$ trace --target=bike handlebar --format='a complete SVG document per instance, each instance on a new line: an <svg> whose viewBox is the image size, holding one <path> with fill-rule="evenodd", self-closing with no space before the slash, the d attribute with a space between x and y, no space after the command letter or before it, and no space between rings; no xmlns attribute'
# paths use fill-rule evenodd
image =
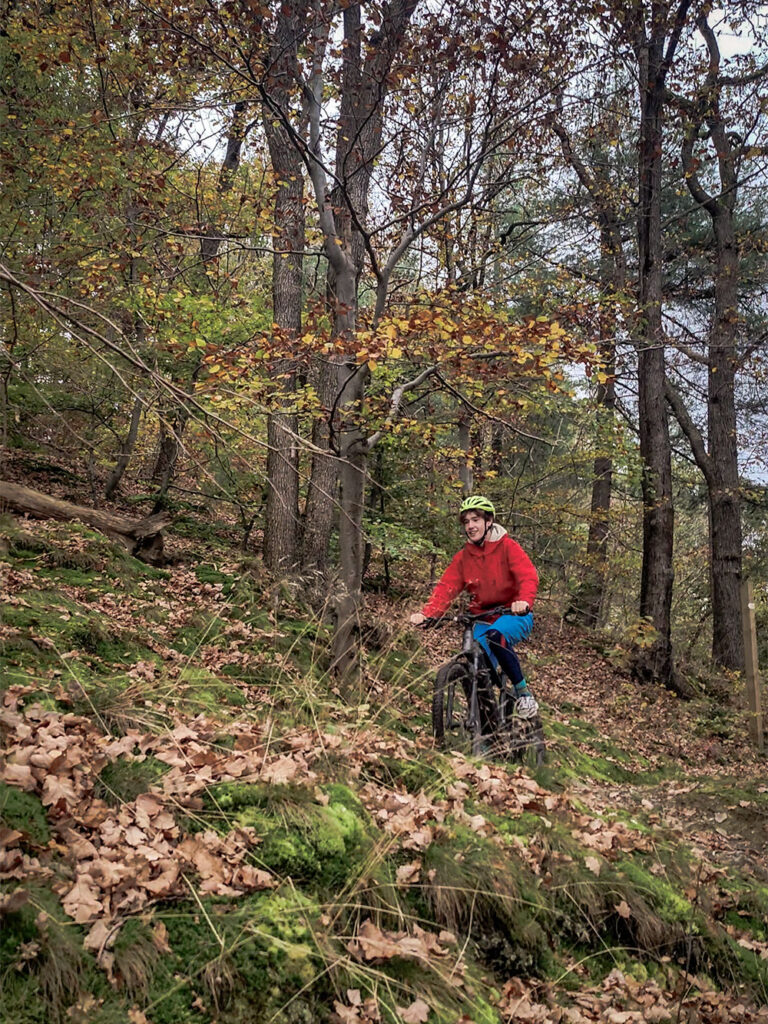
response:
<svg viewBox="0 0 768 1024"><path fill-rule="evenodd" d="M530 608L524 613L513 613L510 608L505 606L496 606L498 607L486 609L478 613L474 613L464 612L449 616L445 615L438 617L428 617L423 621L418 628L426 629L435 628L441 628L444 624L453 623L464 625L468 625L494 615L497 616L504 614L516 614L521 615L530 613Z"/></svg>

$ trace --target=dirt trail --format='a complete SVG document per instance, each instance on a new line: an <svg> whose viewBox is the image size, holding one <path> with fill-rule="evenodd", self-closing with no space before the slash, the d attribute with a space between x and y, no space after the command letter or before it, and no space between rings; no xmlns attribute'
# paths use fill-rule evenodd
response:
<svg viewBox="0 0 768 1024"><path fill-rule="evenodd" d="M705 853L713 862L751 868L756 878L768 881L768 762L751 746L746 731L746 700L742 691L733 691L720 705L711 700L683 701L662 687L638 686L623 667L596 649L590 633L543 617L538 618L532 639L519 648L523 663L548 723L552 759L558 759L558 731L567 730L569 738L587 755L615 764L617 777L602 781L591 776L573 784L581 801L597 813L624 811ZM452 655L452 637L445 633L431 634L427 643L436 665Z"/></svg>

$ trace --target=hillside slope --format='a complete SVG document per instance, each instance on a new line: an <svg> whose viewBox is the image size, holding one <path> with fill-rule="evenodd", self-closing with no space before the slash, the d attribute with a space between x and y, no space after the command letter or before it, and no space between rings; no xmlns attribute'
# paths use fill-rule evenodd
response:
<svg viewBox="0 0 768 1024"><path fill-rule="evenodd" d="M433 748L428 725L432 669L450 652L451 639L402 630L403 608L372 598L364 625L365 701L350 707L324 675L328 636L319 598L268 579L260 566L190 522L173 567L155 570L130 558L99 535L77 525L23 523L4 519L0 817L0 1018L15 1021L164 1022L455 1021L609 1021L768 1021L768 882L765 766L746 745L737 695L721 706L680 702L664 691L640 690L585 637L541 616L525 658L544 711L550 758L540 769L475 760Z"/></svg>

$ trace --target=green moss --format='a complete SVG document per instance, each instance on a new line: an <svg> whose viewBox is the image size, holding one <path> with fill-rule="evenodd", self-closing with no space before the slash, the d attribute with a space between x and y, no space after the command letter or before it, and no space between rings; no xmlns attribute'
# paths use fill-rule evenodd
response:
<svg viewBox="0 0 768 1024"><path fill-rule="evenodd" d="M566 724L555 721L548 722L546 729L550 743L547 762L533 772L538 782L546 788L558 790L574 781L582 782L590 778L600 782L632 782L636 784L654 784L667 775L668 770L663 768L651 768L647 759L627 753L605 739L598 738L595 728L575 719Z"/></svg>
<svg viewBox="0 0 768 1024"><path fill-rule="evenodd" d="M453 931L471 933L484 962L506 974L546 974L551 971L554 961L547 937L552 921L551 910L529 869L513 855L465 828L456 826L451 836L445 835L431 844L423 857L423 875L429 879L424 894L435 921Z"/></svg>
<svg viewBox="0 0 768 1024"><path fill-rule="evenodd" d="M757 941L768 941L768 887L759 885L752 880L747 883L741 878L724 878L721 883L723 894L730 902L730 906L724 911L723 920L739 930L747 930Z"/></svg>
<svg viewBox="0 0 768 1024"><path fill-rule="evenodd" d="M64 915L56 897L50 890L40 887L31 887L28 901L19 911L5 915L0 935L0 1020L23 1024L56 1024L79 1019L68 1011L88 991L104 998L110 995L106 977L83 947L83 931ZM112 1016L110 1020L119 1021L120 1016Z"/></svg>
<svg viewBox="0 0 768 1024"><path fill-rule="evenodd" d="M363 804L354 792L347 786L341 783L331 783L323 786L322 790L329 798L331 804L344 806L364 822L369 822L368 814Z"/></svg>
<svg viewBox="0 0 768 1024"><path fill-rule="evenodd" d="M511 818L505 815L494 819L495 825L503 835L513 835L521 837L528 837L540 833L544 828L541 816L530 812L524 812ZM488 817L487 810L484 816Z"/></svg>
<svg viewBox="0 0 768 1024"><path fill-rule="evenodd" d="M280 876L326 890L340 887L358 872L372 841L367 814L353 793L341 784L328 787L329 804L319 806L312 791L305 787L256 785L225 783L211 788L205 798L205 808L201 821L214 824L222 833L235 825L253 827L262 840L256 852L259 862Z"/></svg>
<svg viewBox="0 0 768 1024"><path fill-rule="evenodd" d="M189 620L185 626L177 630L171 645L177 650L184 654L194 656L203 645L211 644L221 637L224 623L216 615L212 616L204 612L200 612ZM190 657L190 663L185 669L188 679L197 680L201 678L215 678L210 672L200 665L193 664Z"/></svg>
<svg viewBox="0 0 768 1024"><path fill-rule="evenodd" d="M23 832L34 844L42 846L48 843L50 836L45 810L39 798L32 794L0 782L0 819L8 827Z"/></svg>
<svg viewBox="0 0 768 1024"><path fill-rule="evenodd" d="M427 792L434 797L444 794L446 781L446 768L442 759L429 759L421 753L418 759L407 759L384 755L366 766L366 774L372 779L393 789L400 786L410 793Z"/></svg>
<svg viewBox="0 0 768 1024"><path fill-rule="evenodd" d="M224 821L229 822L236 813L245 808L263 808L269 815L280 817L292 807L303 807L316 803L315 795L308 787L291 784L281 785L226 782L211 787L205 792L204 801L206 811L223 811Z"/></svg>
<svg viewBox="0 0 768 1024"><path fill-rule="evenodd" d="M176 700L177 707L190 711L194 714L201 713L213 714L227 707L237 708L245 706L247 702L246 696L237 686L222 682L204 669L185 669L179 677L180 684L184 684Z"/></svg>
<svg viewBox="0 0 768 1024"><path fill-rule="evenodd" d="M6 607L3 612L3 623L19 632L5 639L2 652L5 657L14 656L22 666L30 658L37 663L41 660L59 663L61 653L75 649L85 655L113 663L130 663L146 650L138 646L133 638L127 639L100 614L84 612L81 605L55 590L24 591L25 605ZM38 643L37 637L49 642Z"/></svg>
<svg viewBox="0 0 768 1024"><path fill-rule="evenodd" d="M360 820L347 808L340 804L329 804L328 806L308 809L307 813L294 816L284 823L275 824L260 813L246 809L238 817L239 823L252 826L265 835L258 852L259 859L276 874L299 881L317 883L321 888L335 891L359 871L359 862L368 843L366 832Z"/></svg>
<svg viewBox="0 0 768 1024"><path fill-rule="evenodd" d="M169 766L149 755L143 760L134 760L126 757L122 757L104 767L96 778L94 786L94 794L112 806L119 807L122 803L133 801L140 795L149 791L152 786L158 785L164 774L169 770Z"/></svg>
<svg viewBox="0 0 768 1024"><path fill-rule="evenodd" d="M195 567L195 574L200 583L218 584L222 585L224 593L228 593L237 584L237 577L222 572L212 566L204 564L200 564Z"/></svg>
<svg viewBox="0 0 768 1024"><path fill-rule="evenodd" d="M617 878L627 880L652 906L662 920L675 924L691 923L698 915L690 901L674 888L668 877L653 874L642 866L635 860L623 860L616 864L615 871Z"/></svg>
<svg viewBox="0 0 768 1024"><path fill-rule="evenodd" d="M40 634L52 638L61 633L68 633L71 629L68 623L72 618L84 617L78 604L56 590L44 590L29 590L24 592L24 605L5 605L2 613L4 625L20 630L34 630Z"/></svg>
<svg viewBox="0 0 768 1024"><path fill-rule="evenodd" d="M232 906L205 899L203 906L205 913L184 908L165 912L160 916L166 927L171 953L163 955L155 967L145 1009L153 1024L174 1024L178 1021L200 1020L191 1007L195 999L207 1006L217 1020L236 1022L274 1019L276 1024L286 1024L293 1019L287 1005L295 995L316 1021L329 998L328 981L314 941L318 907L293 889L253 895Z"/></svg>
<svg viewBox="0 0 768 1024"><path fill-rule="evenodd" d="M704 968L718 984L744 992L751 998L764 1005L768 1002L768 962L760 958L759 954L741 946L731 937L719 930L707 930L692 948L693 969Z"/></svg>

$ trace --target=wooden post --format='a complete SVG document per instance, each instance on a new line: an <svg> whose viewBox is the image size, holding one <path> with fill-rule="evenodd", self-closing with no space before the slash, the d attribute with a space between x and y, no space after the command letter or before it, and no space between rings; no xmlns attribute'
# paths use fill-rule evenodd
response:
<svg viewBox="0 0 768 1024"><path fill-rule="evenodd" d="M761 704L761 682L758 663L754 595L752 582L744 579L741 584L741 600L745 654L745 665L746 681L749 710L749 732L751 740L760 752L764 752L765 744L763 725L763 716Z"/></svg>

